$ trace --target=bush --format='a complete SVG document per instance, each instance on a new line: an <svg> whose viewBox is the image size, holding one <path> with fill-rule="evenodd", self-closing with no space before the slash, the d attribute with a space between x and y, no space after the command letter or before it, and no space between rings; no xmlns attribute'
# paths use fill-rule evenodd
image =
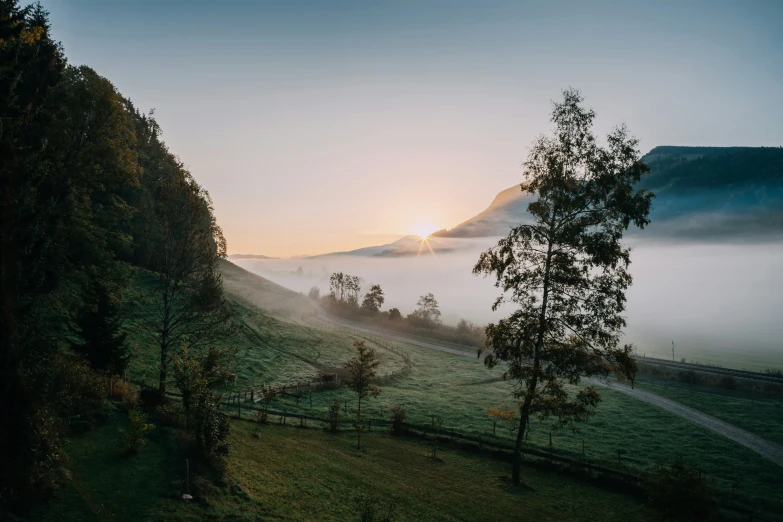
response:
<svg viewBox="0 0 783 522"><path fill-rule="evenodd" d="M159 393L159 390L154 388L142 388L139 394L139 399L143 408L147 411L153 411L155 410L165 403L165 397Z"/></svg>
<svg viewBox="0 0 783 522"><path fill-rule="evenodd" d="M329 431L335 432L339 430L339 426L340 412L341 405L340 401L336 399L329 403L328 410L328 415Z"/></svg>
<svg viewBox="0 0 783 522"><path fill-rule="evenodd" d="M404 423L406 419L406 411L403 405L397 404L390 408L391 433L397 435L404 433Z"/></svg>
<svg viewBox="0 0 783 522"><path fill-rule="evenodd" d="M128 453L137 453L146 442L146 434L150 431L155 428L155 425L148 423L147 415L141 410L137 408L134 408L129 411L130 426L128 430L120 429L124 436L124 444L125 448Z"/></svg>
<svg viewBox="0 0 783 522"><path fill-rule="evenodd" d="M205 458L218 455L227 455L230 448L227 438L230 433L230 422L226 415L220 412L220 405L222 401L222 397L209 390L200 394L192 408L192 421L189 426L196 443L199 454Z"/></svg>
<svg viewBox="0 0 783 522"><path fill-rule="evenodd" d="M706 480L701 474L697 466L687 463L680 459L676 459L669 465L656 465L652 471L646 476L647 482L647 494L649 502L671 518L701 520L707 520L711 518L715 510L713 493Z"/></svg>
<svg viewBox="0 0 783 522"><path fill-rule="evenodd" d="M723 376L718 379L718 386L725 389L730 390L735 390L737 386L737 382L735 378L730 376Z"/></svg>

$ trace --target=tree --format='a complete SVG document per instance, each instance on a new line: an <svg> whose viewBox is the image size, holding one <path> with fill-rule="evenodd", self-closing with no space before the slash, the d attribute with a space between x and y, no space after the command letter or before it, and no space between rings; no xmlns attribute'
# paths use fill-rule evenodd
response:
<svg viewBox="0 0 783 522"><path fill-rule="evenodd" d="M389 318L389 319L393 321L398 321L402 319L402 315L399 309L397 308L392 308L388 310Z"/></svg>
<svg viewBox="0 0 783 522"><path fill-rule="evenodd" d="M215 221L208 195L183 169L181 178L168 180L158 190L154 209L157 219L149 233L158 247L149 252L147 265L154 273L151 292L143 298L152 301L152 313L144 316L139 321L153 337L159 347L159 394L165 395L168 376L168 366L172 355L186 345L192 350L212 346L236 333L238 327L234 321L232 311L224 295L218 262L226 256L226 244L221 231Z"/></svg>
<svg viewBox="0 0 783 522"><path fill-rule="evenodd" d="M363 428L361 412L361 406L362 400L366 400L370 397L376 397L380 392L375 382L377 378L377 368L380 363L376 358L376 354L374 350L365 346L365 341L357 341L353 344L357 351L357 355L345 364L345 368L349 371L350 376L345 384L356 394L358 399L357 418L356 426L357 430L357 449L361 448L361 432Z"/></svg>
<svg viewBox="0 0 783 522"><path fill-rule="evenodd" d="M555 425L577 429L575 423L591 416L601 397L592 387L581 388L573 397L564 383L578 384L583 376L605 375L611 370L624 371L617 358L630 351L616 349L624 325L625 293L632 281L628 269L631 251L622 244L623 233L632 223L642 229L648 222L652 193L633 189L648 169L640 160L637 140L622 126L609 133L606 147L599 146L592 132L594 112L581 107L582 97L577 90L565 90L563 102L553 104L554 137L541 136L536 140L524 165L526 180L520 188L539 196L528 206L531 222L517 226L494 247L481 254L473 273L495 276L495 285L504 292L494 303L493 310L507 300L518 307L511 315L487 326L486 348L478 350L488 368L506 362L505 378L514 382L513 395L519 402L519 420L513 467L513 483L519 484L522 438L531 416L535 414L541 419L555 418Z"/></svg>
<svg viewBox="0 0 783 522"><path fill-rule="evenodd" d="M378 313L385 300L383 291L380 285L376 284L371 286L369 292L364 297L362 304L362 308L366 311L373 313Z"/></svg>
<svg viewBox="0 0 783 522"><path fill-rule="evenodd" d="M123 317L121 311L120 296L112 293L106 285L99 282L93 282L88 291L88 297L83 305L77 313L74 320L75 330L78 340L72 344L72 348L86 357L93 369L104 371L117 375L121 375L127 367L131 356L130 349L126 341L127 333L122 330Z"/></svg>
<svg viewBox="0 0 783 522"><path fill-rule="evenodd" d="M20 6L17 0L1 0L0 5L0 224L0 402L0 510L13 503L23 503L27 494L48 485L60 458L61 404L71 404L72 392L59 377L58 361L67 347L68 320L65 311L83 307L83 287L91 273L110 273L116 265L116 254L128 238L121 229L130 212L125 197L139 181L133 154L134 137L128 123L123 100L110 83L86 67L68 68L60 45L51 38L47 13L38 5Z"/></svg>
<svg viewBox="0 0 783 522"><path fill-rule="evenodd" d="M351 276L347 276L341 272L336 272L331 274L330 279L330 294L337 300L341 302L344 300L345 289L346 283L346 278Z"/></svg>
<svg viewBox="0 0 783 522"><path fill-rule="evenodd" d="M429 294L422 295L417 303L417 308L409 317L421 322L428 326L440 322L441 313L439 309L439 305L436 299L432 293L427 293Z"/></svg>
<svg viewBox="0 0 783 522"><path fill-rule="evenodd" d="M318 300L320 297L320 290L317 286L313 286L309 291L309 297L314 300Z"/></svg>

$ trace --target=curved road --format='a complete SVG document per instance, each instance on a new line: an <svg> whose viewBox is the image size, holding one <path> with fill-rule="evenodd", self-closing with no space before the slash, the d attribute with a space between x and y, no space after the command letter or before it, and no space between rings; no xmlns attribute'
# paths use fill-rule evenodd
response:
<svg viewBox="0 0 783 522"><path fill-rule="evenodd" d="M767 440L726 422L679 403L644 390L633 389L625 385L612 383L597 379L586 379L590 383L613 389L630 396L658 407L708 429L733 441L755 452L771 462L783 467L783 446ZM422 341L394 333L361 325L332 317L319 307L318 318L330 323L343 327L396 341L436 350L460 356L476 357L476 353L454 349L433 343Z"/></svg>

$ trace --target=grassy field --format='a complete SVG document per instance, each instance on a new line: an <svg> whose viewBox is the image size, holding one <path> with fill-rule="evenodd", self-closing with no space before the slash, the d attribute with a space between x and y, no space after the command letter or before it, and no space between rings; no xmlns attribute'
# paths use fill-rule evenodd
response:
<svg viewBox="0 0 783 522"><path fill-rule="evenodd" d="M639 387L711 415L778 444L783 444L783 402L780 398L760 396L756 394L699 386L692 386L680 383L649 378L643 378L636 381Z"/></svg>
<svg viewBox="0 0 783 522"><path fill-rule="evenodd" d="M595 417L583 425L580 434L560 430L554 433L552 451L581 457L583 441L586 460L617 467L617 451L623 452L623 466L638 472L647 469L656 462L667 462L678 456L698 464L720 491L727 492L736 480L740 479L740 493L771 510L783 511L783 470L752 452L720 436L655 407L610 390L600 389L603 399ZM318 318L318 311L306 297L283 288L227 262L222 268L227 292L246 328L234 341L240 350L236 366L237 390L265 383L292 383L341 366L353 353L352 343L361 337L334 328ZM456 356L403 343L393 343L394 350L387 349L387 342L366 341L377 350L382 361L381 373L388 374L403 367L406 361L398 353L404 349L413 365L408 373L384 383L381 395L367 404L365 414L386 419L389 406L402 403L408 411L410 423L429 424L433 414L443 417L446 428L454 428L458 431L492 437L493 422L485 410L492 406L513 406L508 383L503 382L500 370L489 371L476 359ZM698 396L682 402L729 421L774 440L776 427L781 425L779 413L773 405L765 405L759 415L741 412L743 403L721 412L726 398ZM329 400L336 398L346 402L350 414L355 402L346 389L316 393L302 396L298 406L292 397L281 398L272 407L294 414L301 412L323 417ZM138 350L131 371L133 377L153 381L157 375L155 348L139 330L132 334ZM548 450L550 432L548 424L535 420L525 444ZM513 436L509 427L498 422L495 438L510 441ZM135 287L138 294L142 294L148 281L143 273L138 276ZM234 448L237 458L243 458L244 446L240 444ZM509 467L505 463L499 470L507 475ZM676 400L680 398L660 393Z"/></svg>
<svg viewBox="0 0 783 522"><path fill-rule="evenodd" d="M357 452L351 433L330 434L320 430L234 422L231 437L232 452L224 479L218 484L199 482L192 487L208 492L206 502L186 502L177 498L184 490L184 465L158 428L139 456L122 456L116 436L122 413L115 422L70 441L67 449L72 458L69 483L58 499L32 519L58 519L120 521L143 520L360 520L361 509L356 502L361 494L373 498L382 510L393 504L397 520L417 521L454 520L584 520L627 521L658 520L657 515L632 496L618 493L548 470L526 467L524 474L525 487L516 489L507 484L507 464L484 455L441 447L436 461L429 458L430 446L416 439L399 439L373 431L365 437L365 447Z"/></svg>

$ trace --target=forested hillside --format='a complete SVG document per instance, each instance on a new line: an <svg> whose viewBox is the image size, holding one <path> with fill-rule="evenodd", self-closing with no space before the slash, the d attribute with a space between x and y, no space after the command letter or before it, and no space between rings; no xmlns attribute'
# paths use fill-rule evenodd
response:
<svg viewBox="0 0 783 522"><path fill-rule="evenodd" d="M161 372L160 386L163 390L172 347L186 343L196 346L220 332L229 319L216 264L225 254L225 242L214 217L209 196L162 141L161 130L152 115L141 112L107 80L88 67L69 65L61 46L51 38L47 15L40 6L21 7L17 0L1 0L0 7L0 295L3 311L0 326L0 512L50 489L64 455L61 445L68 421L105 407L102 376L122 374L132 353L122 325L132 321L158 349ZM126 317L120 302L137 266L155 273L144 298L153 312L138 318Z"/></svg>

